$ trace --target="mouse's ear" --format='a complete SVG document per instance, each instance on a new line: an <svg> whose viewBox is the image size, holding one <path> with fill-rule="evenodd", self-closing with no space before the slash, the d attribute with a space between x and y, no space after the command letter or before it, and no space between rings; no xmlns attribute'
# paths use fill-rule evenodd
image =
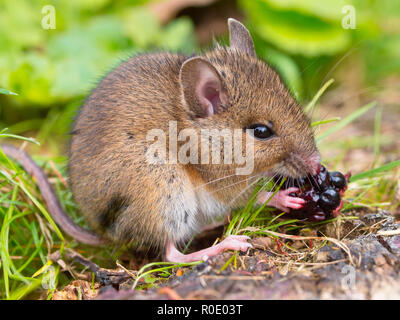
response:
<svg viewBox="0 0 400 320"><path fill-rule="evenodd" d="M228 102L228 96L222 78L219 73L211 63L200 57L195 57L185 61L182 66L180 72L180 81L183 95L187 105L194 114L198 117L209 117L222 111Z"/></svg>
<svg viewBox="0 0 400 320"><path fill-rule="evenodd" d="M229 30L230 38L230 47L233 47L251 56L256 57L256 54L252 37L246 27L241 23L233 18L229 18L228 21Z"/></svg>

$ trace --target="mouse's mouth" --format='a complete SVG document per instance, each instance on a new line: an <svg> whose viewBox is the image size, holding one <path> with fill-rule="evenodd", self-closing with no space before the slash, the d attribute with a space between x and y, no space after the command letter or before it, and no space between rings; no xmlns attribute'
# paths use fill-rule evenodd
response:
<svg viewBox="0 0 400 320"><path fill-rule="evenodd" d="M310 155L306 156L296 153L291 153L283 160L278 163L273 169L274 172L282 176L293 180L306 178L312 176L319 174L321 167L320 161L321 161L318 150Z"/></svg>
<svg viewBox="0 0 400 320"><path fill-rule="evenodd" d="M294 165L292 166L285 161L285 162L277 164L272 170L268 172L268 176L274 181L275 186L279 186L283 182L281 188L284 189L295 187L296 188L302 189L305 185L312 184L316 177L319 173L319 168L313 175L309 172L302 166Z"/></svg>
<svg viewBox="0 0 400 320"><path fill-rule="evenodd" d="M315 178L311 174L305 173L302 175L294 175L289 172L284 168L282 169L278 167L261 174L263 177L267 178L269 184L271 181L272 190L280 186L280 189L287 189L293 187L299 188L300 189L311 182Z"/></svg>
<svg viewBox="0 0 400 320"><path fill-rule="evenodd" d="M296 180L306 178L309 174L306 169L304 165L297 163L285 160L285 161L280 162L274 167L272 171L275 176L279 176L281 179L285 177L289 180Z"/></svg>

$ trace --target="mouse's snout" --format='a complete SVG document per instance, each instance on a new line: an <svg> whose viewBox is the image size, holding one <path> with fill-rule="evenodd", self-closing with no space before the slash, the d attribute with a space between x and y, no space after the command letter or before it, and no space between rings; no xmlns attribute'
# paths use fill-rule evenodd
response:
<svg viewBox="0 0 400 320"><path fill-rule="evenodd" d="M306 159L305 160L305 166L309 174L313 175L317 175L320 171L321 167L321 159L320 155L318 151L315 151L311 156Z"/></svg>
<svg viewBox="0 0 400 320"><path fill-rule="evenodd" d="M297 178L304 177L308 175L312 175L313 176L318 174L321 168L321 160L320 155L318 151L314 151L311 155L300 152L291 152L276 168L277 172L285 176L293 178Z"/></svg>

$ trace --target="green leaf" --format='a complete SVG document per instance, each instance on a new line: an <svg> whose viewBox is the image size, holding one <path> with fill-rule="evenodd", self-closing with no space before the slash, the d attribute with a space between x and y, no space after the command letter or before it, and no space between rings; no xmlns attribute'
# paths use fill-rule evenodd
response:
<svg viewBox="0 0 400 320"><path fill-rule="evenodd" d="M186 52L192 52L196 47L195 41L192 36L194 29L192 22L189 18L180 18L173 21L167 25L163 31L159 36L159 45L169 50L182 50Z"/></svg>
<svg viewBox="0 0 400 320"><path fill-rule="evenodd" d="M54 101L50 94L50 89L54 78L54 70L52 70L49 59L36 52L28 52L17 60L8 75L8 85L11 90L21 92L20 99L22 103L40 105L46 105L50 104Z"/></svg>
<svg viewBox="0 0 400 320"><path fill-rule="evenodd" d="M272 43L281 49L293 54L301 54L310 57L320 55L334 55L346 49L350 43L351 39L351 32L342 28L340 20L334 22L330 21L326 21L320 17L302 12L291 10L281 10L273 7L265 0L257 0L249 1L241 0L240 4L246 12L249 17L258 36L268 42Z"/></svg>
<svg viewBox="0 0 400 320"><path fill-rule="evenodd" d="M270 47L265 47L265 44L263 48L258 50L262 51L262 55L265 59L271 66L275 67L278 72L289 89L298 101L302 99L303 93L303 85L300 71L297 65L293 59L289 56Z"/></svg>
<svg viewBox="0 0 400 320"><path fill-rule="evenodd" d="M149 10L142 8L134 7L133 9L127 10L122 16L124 28L124 31L133 42L136 47L141 48L147 48L152 45L157 43L158 36L161 31L161 26L153 14Z"/></svg>
<svg viewBox="0 0 400 320"><path fill-rule="evenodd" d="M343 16L341 11L344 5L352 4L352 1L338 0L326 0L322 1L308 0L262 0L267 3L272 7L277 9L286 10L292 10L300 12L304 14L316 16L329 20L335 21L340 20Z"/></svg>

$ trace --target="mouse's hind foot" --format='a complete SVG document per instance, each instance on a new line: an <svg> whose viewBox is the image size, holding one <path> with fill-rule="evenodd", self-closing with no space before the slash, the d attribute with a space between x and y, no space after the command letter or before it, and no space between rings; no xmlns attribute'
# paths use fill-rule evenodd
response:
<svg viewBox="0 0 400 320"><path fill-rule="evenodd" d="M231 235L218 244L214 246L192 253L186 255L179 252L175 245L172 241L168 243L166 248L165 257L166 261L180 263L185 263L204 260L207 260L208 257L214 256L218 254L227 250L236 250L246 252L250 248L254 248L251 244L247 242L250 238L246 236L242 236L238 235L237 236Z"/></svg>

